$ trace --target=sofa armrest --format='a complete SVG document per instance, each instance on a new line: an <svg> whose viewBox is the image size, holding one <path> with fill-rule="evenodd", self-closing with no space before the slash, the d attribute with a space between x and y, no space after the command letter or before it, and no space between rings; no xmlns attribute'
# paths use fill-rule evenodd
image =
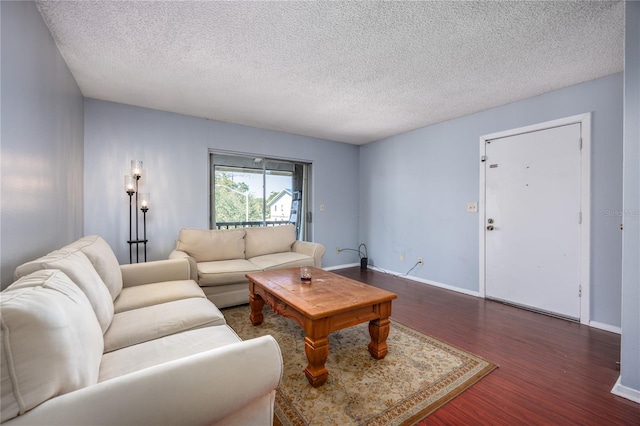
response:
<svg viewBox="0 0 640 426"><path fill-rule="evenodd" d="M169 259L184 259L186 258L189 262L191 274L190 279L194 280L194 281L198 282L198 276L197 263L193 257L189 256L186 252L177 250L173 250L169 255Z"/></svg>
<svg viewBox="0 0 640 426"><path fill-rule="evenodd" d="M120 265L124 287L130 287L138 285L167 281L186 280L191 279L190 264L187 259L173 259L169 260L164 260L133 264Z"/></svg>
<svg viewBox="0 0 640 426"><path fill-rule="evenodd" d="M320 268L322 263L322 258L325 252L325 248L322 244L296 240L292 247L292 251L295 252L308 255L314 257L314 266Z"/></svg>
<svg viewBox="0 0 640 426"><path fill-rule="evenodd" d="M265 395L273 393L281 381L283 369L282 357L279 346L272 336L262 336L165 363L102 382L49 400L23 415L8 421L5 425L69 425L73 424L110 425L211 425L221 420L246 419L247 415L241 412L246 406L255 411L259 419L254 419L256 424L271 424L273 416L273 398L269 398L270 408L264 407ZM263 401L260 407L255 406L258 399Z"/></svg>

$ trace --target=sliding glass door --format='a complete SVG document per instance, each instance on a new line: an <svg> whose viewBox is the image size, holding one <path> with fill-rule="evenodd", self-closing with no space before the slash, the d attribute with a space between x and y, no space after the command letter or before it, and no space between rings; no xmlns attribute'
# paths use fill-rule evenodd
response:
<svg viewBox="0 0 640 426"><path fill-rule="evenodd" d="M274 226L282 224L292 223L296 225L299 239L306 239L306 205L310 164L276 159L225 154L212 152L210 156L211 172L211 197L210 228L215 229L223 229L252 226Z"/></svg>

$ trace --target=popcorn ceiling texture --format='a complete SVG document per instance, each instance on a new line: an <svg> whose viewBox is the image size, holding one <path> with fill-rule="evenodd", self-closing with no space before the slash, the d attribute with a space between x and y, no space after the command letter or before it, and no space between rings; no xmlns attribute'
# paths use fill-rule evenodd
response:
<svg viewBox="0 0 640 426"><path fill-rule="evenodd" d="M349 143L361 144L615 73L623 70L624 5L619 1L533 1L469 2L447 1L346 2L140 1L37 1L38 7L82 92L87 97Z"/></svg>

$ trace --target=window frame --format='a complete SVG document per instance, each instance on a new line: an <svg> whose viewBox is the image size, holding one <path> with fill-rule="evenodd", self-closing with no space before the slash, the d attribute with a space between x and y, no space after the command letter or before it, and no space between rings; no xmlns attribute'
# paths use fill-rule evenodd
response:
<svg viewBox="0 0 640 426"><path fill-rule="evenodd" d="M301 240L310 241L312 237L312 228L311 215L306 212L311 212L311 174L313 166L311 161L298 159L267 156L259 154L215 150L209 149L209 156L208 215L209 229L220 229L215 220L215 167L222 164L216 164L216 158L225 157L226 162L231 158L236 157L240 163L260 160L262 164L263 188L262 207L263 217L262 224L257 226L271 226L276 224L267 223L266 219L268 212L266 212L266 182L268 169L266 164L270 162L279 163L288 163L293 165L293 172L291 194L302 193L298 206L296 226L297 238ZM226 167L242 167L227 164ZM292 222L284 221L276 225ZM296 184L296 188L292 187Z"/></svg>

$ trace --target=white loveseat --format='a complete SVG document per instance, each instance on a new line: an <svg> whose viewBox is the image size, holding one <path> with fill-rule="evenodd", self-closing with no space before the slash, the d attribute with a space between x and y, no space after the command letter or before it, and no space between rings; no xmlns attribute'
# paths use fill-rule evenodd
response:
<svg viewBox="0 0 640 426"><path fill-rule="evenodd" d="M295 225L280 225L271 227L253 227L233 229L213 230L184 228L179 231L176 248L170 255L170 259L187 258L192 266L192 279L196 280L208 298L220 308L249 303L248 281L245 274L258 271L306 266L314 266L320 268L325 249L321 244L296 240Z"/></svg>
<svg viewBox="0 0 640 426"><path fill-rule="evenodd" d="M272 424L275 392L282 376L282 358L279 347L270 335L243 342L227 324L222 314L190 277L189 262L183 259L120 266L107 243L99 236L83 238L63 248L16 268L16 281L0 293L1 423L9 425L137 425Z"/></svg>

